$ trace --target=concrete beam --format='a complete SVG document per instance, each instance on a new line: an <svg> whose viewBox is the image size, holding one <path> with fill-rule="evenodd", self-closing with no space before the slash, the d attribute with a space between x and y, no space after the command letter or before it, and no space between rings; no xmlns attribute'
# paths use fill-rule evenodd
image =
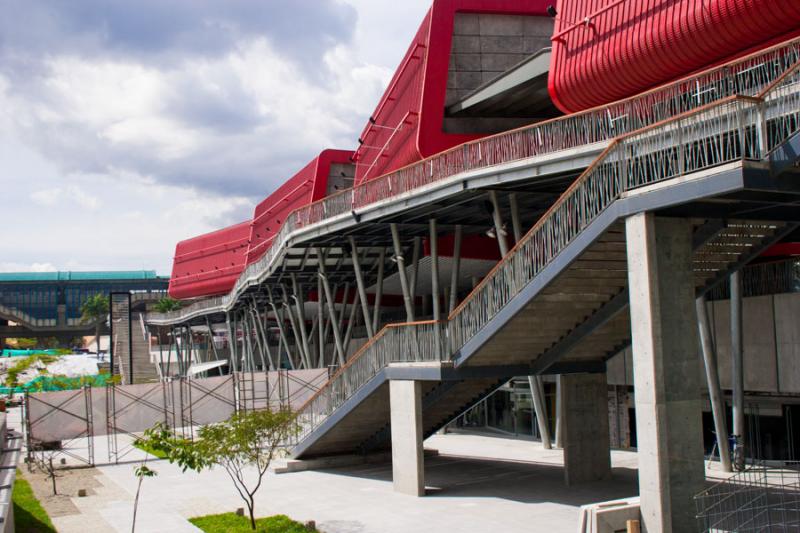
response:
<svg viewBox="0 0 800 533"><path fill-rule="evenodd" d="M690 531L696 528L693 496L704 488L704 465L701 416L700 373L697 357L698 339L692 264L692 227L689 221L680 219L658 219L651 213L642 213L626 218L626 226L638 450L639 456L639 482L643 531L650 533L662 533Z"/></svg>
<svg viewBox="0 0 800 533"><path fill-rule="evenodd" d="M423 440L421 381L404 381L392 380L390 384L390 398L393 484L395 491L413 496L421 496L425 495Z"/></svg>

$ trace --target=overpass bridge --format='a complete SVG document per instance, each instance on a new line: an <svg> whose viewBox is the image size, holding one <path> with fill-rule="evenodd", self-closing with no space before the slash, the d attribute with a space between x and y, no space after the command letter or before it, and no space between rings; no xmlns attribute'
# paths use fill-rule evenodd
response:
<svg viewBox="0 0 800 533"><path fill-rule="evenodd" d="M154 271L105 271L95 272L0 273L0 339L18 337L57 337L65 340L78 335L94 334L94 325L81 322L81 307L88 298L96 294L108 294L112 292L131 292L133 302L145 302L166 296L168 279L157 276Z"/></svg>
<svg viewBox="0 0 800 533"><path fill-rule="evenodd" d="M174 328L226 323L233 367L341 365L329 382L298 411L304 429L292 454L308 457L392 448L395 487L416 495L424 492L421 441L513 375L563 374L565 476L569 484L603 477L609 474L606 388L603 374L607 358L633 342L643 518L647 524L669 523L675 531L685 531L693 512L692 494L702 486L703 467L698 414L700 407L695 301L797 228L800 92L797 47L795 42L622 102L472 142L293 212L267 253L243 272L230 295L199 302L176 313L147 317L152 326ZM503 259L472 289L459 273L460 234L494 233ZM379 295L389 269L403 291L401 310L381 309ZM423 236L429 239L427 283L415 293L421 261L406 262ZM357 289L348 321L335 289L356 278ZM439 265L439 233L455 234L453 257ZM347 348L360 314L367 342L352 356ZM450 280L445 300L442 279ZM504 235L514 236L511 250Z"/></svg>

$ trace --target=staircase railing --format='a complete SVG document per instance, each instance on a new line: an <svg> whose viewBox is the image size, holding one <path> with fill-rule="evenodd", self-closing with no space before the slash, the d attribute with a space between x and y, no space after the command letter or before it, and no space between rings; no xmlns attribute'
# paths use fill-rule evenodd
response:
<svg viewBox="0 0 800 533"><path fill-rule="evenodd" d="M733 96L621 137L615 140L555 203L452 313L446 322L421 322L386 326L354 355L298 412L302 427L301 440L315 429L358 390L390 363L404 361L436 361L447 345L454 351L461 347L480 330L611 204L628 191L745 159L759 159L800 129L800 63L772 82L759 97Z"/></svg>
<svg viewBox="0 0 800 533"><path fill-rule="evenodd" d="M620 136L653 125L661 124L664 120L738 94L755 95L761 92L800 60L800 39L795 39L735 61L654 89L626 100L472 141L295 210L287 217L266 253L242 272L230 294L201 301L174 312L161 315L153 314L150 320L154 322L180 321L187 317L230 308L248 285L255 284L277 264L291 235L295 232L313 225L351 216L356 210L392 199L467 171L480 169L596 143L608 142Z"/></svg>

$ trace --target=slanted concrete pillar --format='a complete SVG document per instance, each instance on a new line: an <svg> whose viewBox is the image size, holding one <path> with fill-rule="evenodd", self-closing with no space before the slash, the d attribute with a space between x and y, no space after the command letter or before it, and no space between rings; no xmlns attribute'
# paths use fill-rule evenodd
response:
<svg viewBox="0 0 800 533"><path fill-rule="evenodd" d="M568 486L580 483L607 479L611 475L607 383L605 372L597 374L567 374L561 376L562 427L563 437L565 482Z"/></svg>
<svg viewBox="0 0 800 533"><path fill-rule="evenodd" d="M421 392L421 382L413 381L391 380L390 385L390 396L393 486L395 491L414 496L423 496L425 492L424 475L423 440Z"/></svg>
<svg viewBox="0 0 800 533"><path fill-rule="evenodd" d="M656 218L651 214L638 214L626 219L626 226L636 417L639 464L639 484L643 532L662 533L692 531L696 529L694 495L703 489L704 473L701 414L700 375L697 354L698 341L694 286L692 271L692 229L688 220Z"/></svg>

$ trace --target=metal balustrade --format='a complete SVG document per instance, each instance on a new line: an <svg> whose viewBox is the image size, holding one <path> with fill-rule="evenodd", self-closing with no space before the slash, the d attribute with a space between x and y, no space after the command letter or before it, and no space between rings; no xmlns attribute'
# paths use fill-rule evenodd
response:
<svg viewBox="0 0 800 533"><path fill-rule="evenodd" d="M622 101L469 142L393 172L360 184L293 211L286 219L265 254L243 271L229 294L201 301L174 312L150 316L149 321L155 324L176 323L214 311L228 310L235 305L240 295L247 287L258 284L277 265L293 232L319 224L328 223L340 217L349 217L354 211L389 200L466 172L611 140L682 114L735 95L756 95L772 84L800 61L800 39L795 39L730 63L677 81ZM796 117L772 120L768 135L774 140L786 135L796 121ZM692 154L698 157L707 157L700 149ZM725 148L721 145L707 147L712 150Z"/></svg>
<svg viewBox="0 0 800 533"><path fill-rule="evenodd" d="M301 440L315 429L358 390L390 363L409 361L435 361L448 358L439 355L456 351L483 328L529 283L611 204L630 191L745 159L761 159L773 148L798 131L800 112L800 65L796 65L770 84L759 97L734 96L619 138L606 149L452 313L445 322L422 322L387 326L357 352L298 413L303 429ZM771 131L783 132L766 136Z"/></svg>

